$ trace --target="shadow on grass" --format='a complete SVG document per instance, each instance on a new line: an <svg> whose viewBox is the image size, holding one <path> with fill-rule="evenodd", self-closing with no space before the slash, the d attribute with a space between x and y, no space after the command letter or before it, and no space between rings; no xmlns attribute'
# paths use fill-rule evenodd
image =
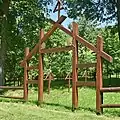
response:
<svg viewBox="0 0 120 120"><path fill-rule="evenodd" d="M9 102L18 103L25 103L25 101L20 99L14 99L6 98L2 98L1 97L0 102L6 102L11 103Z"/></svg>
<svg viewBox="0 0 120 120"><path fill-rule="evenodd" d="M110 115L120 117L120 109L116 108L118 110L113 109L115 110L110 110L110 107L109 110L104 110L103 113L104 114L107 116L112 116Z"/></svg>
<svg viewBox="0 0 120 120"><path fill-rule="evenodd" d="M64 105L56 103L47 103L45 102L42 104L46 105L60 107L62 107L68 110L73 111L72 108L72 104L71 107L69 106ZM83 110L81 111L85 110L83 111L89 111L93 113L96 113L96 110L88 107L89 108L83 107L79 107L75 110L78 111Z"/></svg>
<svg viewBox="0 0 120 120"><path fill-rule="evenodd" d="M14 99L6 98L2 98L1 97L0 102L13 103L19 103L29 105L38 105L38 101L36 100L30 100L26 101L23 99Z"/></svg>
<svg viewBox="0 0 120 120"><path fill-rule="evenodd" d="M65 105L64 105L56 103L47 103L45 102L42 104L46 105L59 107L62 107L68 110L71 110L73 108Z"/></svg>
<svg viewBox="0 0 120 120"><path fill-rule="evenodd" d="M119 110L105 110L103 111L103 115L105 115L105 116L111 116L112 115L112 116L120 117L120 109ZM45 103L45 102L43 103L44 105L55 106L55 107L61 107L67 109L67 110L72 111L72 104L71 107L70 106L62 105L62 104L58 104L58 103ZM89 107L78 107L75 111L82 111L83 113L84 111L88 111L92 113L96 114L96 109L93 108L89 108ZM73 111L73 112L75 112Z"/></svg>

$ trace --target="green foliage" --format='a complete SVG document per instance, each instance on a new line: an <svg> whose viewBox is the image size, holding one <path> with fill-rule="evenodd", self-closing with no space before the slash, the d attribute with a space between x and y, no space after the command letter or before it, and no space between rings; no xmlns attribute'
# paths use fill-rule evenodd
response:
<svg viewBox="0 0 120 120"><path fill-rule="evenodd" d="M120 6L119 8L120 4L120 1L118 0L85 0L87 1L81 0L66 0L66 3L68 7L68 16L75 19L77 18L81 18L82 15L84 15L87 20L93 20L97 22L116 23L117 20L117 22L119 37L120 40Z"/></svg>
<svg viewBox="0 0 120 120"><path fill-rule="evenodd" d="M79 29L79 35L82 37L87 41L93 44L93 45L97 45L96 44L97 35L99 34L99 31L97 29L95 23L94 25L92 21L87 21L85 17L84 16L78 21ZM96 55L90 50L84 46L79 43L79 48L78 50L79 54L78 52L79 59L79 63L92 63L96 62ZM82 75L83 75L85 70L86 69L82 69L78 72ZM93 69L87 69L87 71L94 72L95 72L95 68L91 68Z"/></svg>
<svg viewBox="0 0 120 120"><path fill-rule="evenodd" d="M114 0L85 0L87 1L79 0L65 0L67 1L68 9L69 7L68 11L69 11L68 13L70 17L75 18L82 16L80 15L85 15L85 17L88 21L88 19L91 20L96 19L103 22L104 22L106 19L108 23L108 19L110 23L112 21L110 20L115 20L117 16L116 8L117 6L116 7L117 2Z"/></svg>
<svg viewBox="0 0 120 120"><path fill-rule="evenodd" d="M110 74L119 73L120 67L120 62L119 58L120 54L119 45L119 38L117 33L116 26L110 26L103 28L97 28L97 27L94 23L93 25L93 21L89 21L84 17L80 17L82 18L78 21L79 27L79 35L84 38L91 43L95 45L96 45L97 37L97 35L102 35L104 42L104 51L109 54L113 57L113 63L110 63L106 61L104 61L104 74L106 75ZM93 62L97 60L96 59L95 54L94 54L85 47L81 45L79 45L79 63Z"/></svg>
<svg viewBox="0 0 120 120"><path fill-rule="evenodd" d="M10 4L9 11L8 24L7 29L8 27L8 34L7 39L8 37L7 44L7 51L6 66L5 70L6 74L6 80L17 80L22 78L23 74L21 67L19 66L20 62L23 58L24 54L24 49L29 46L31 50L33 48L38 41L39 37L38 38L39 29L44 27L45 25L44 9L45 5L44 7L41 0L41 3L38 3L37 0L22 0L20 1L11 1Z"/></svg>
<svg viewBox="0 0 120 120"><path fill-rule="evenodd" d="M119 73L120 71L120 62L119 58L120 54L119 45L119 38L117 33L113 31L117 31L115 30L116 28L114 27L108 27L102 30L102 34L104 39L104 50L113 57L113 62L112 64L107 62L106 60L105 63L106 65L105 66L107 71L105 72L109 73L113 73L111 74L115 73Z"/></svg>
<svg viewBox="0 0 120 120"><path fill-rule="evenodd" d="M65 75L66 73L71 72L71 53L69 52L62 52L58 53L55 53L47 54L44 56L45 70L47 73L49 70L53 70L51 71L53 72L55 76L60 76L58 77L62 76L61 77ZM60 30L56 30L52 36L45 42L46 48L62 47L66 45L68 36L63 32Z"/></svg>
<svg viewBox="0 0 120 120"><path fill-rule="evenodd" d="M6 71L6 80L23 80L23 70L19 65L20 61L24 58L24 48L26 47L30 47L30 51L32 49L39 40L39 32L40 28L44 28L46 33L51 27L51 26L49 22L45 22L44 11L46 11L46 5L51 1L41 1L37 2L37 0L33 1L33 0L23 0L19 2L17 1L11 1L9 9L8 26L8 33L7 48ZM96 41L97 37L98 34L102 34L104 39L104 50L113 57L114 60L112 65L105 61L105 71L107 74L109 70L114 72L119 70L120 63L119 58L120 54L118 42L118 36L116 32L116 28L109 28L109 27L101 29L96 27L96 26L92 20L88 20L84 17L86 16L81 16L81 17L78 22L79 26L79 35L95 45L96 45ZM58 77L65 77L65 75L72 71L71 65L72 61L72 56L71 52L63 52L61 53L57 53L45 54L44 57L44 73L46 74L51 71L52 71L55 76ZM71 40L68 42L70 43L72 38L60 30L56 30L52 36L45 42L45 48L62 47L67 45L68 43L67 39ZM80 44L79 45L79 63L93 62L96 60L95 57L94 53L93 53L85 47ZM33 56L31 61L30 61L29 65L33 65L38 64L38 54L34 56ZM30 71L30 79L34 78L38 75L38 71Z"/></svg>

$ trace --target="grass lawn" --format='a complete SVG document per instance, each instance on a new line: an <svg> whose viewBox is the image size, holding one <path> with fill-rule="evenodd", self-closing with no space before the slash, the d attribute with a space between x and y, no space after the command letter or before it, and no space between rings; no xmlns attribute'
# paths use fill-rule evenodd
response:
<svg viewBox="0 0 120 120"><path fill-rule="evenodd" d="M46 91L44 94L44 102L42 106L43 107L37 106L37 90L33 89L35 88L29 90L29 101L25 103L19 100L15 100L11 99L0 98L0 120L120 120L120 109L104 109L104 114L102 115L97 116L95 112L95 89L93 88L79 88L79 108L74 112L71 111L71 90L69 93L67 88L60 87L59 89L52 89L50 95L48 95ZM110 93L104 95L104 102L107 103L120 103L120 93ZM14 95L18 96L22 95L22 91L11 91L4 93L7 95Z"/></svg>

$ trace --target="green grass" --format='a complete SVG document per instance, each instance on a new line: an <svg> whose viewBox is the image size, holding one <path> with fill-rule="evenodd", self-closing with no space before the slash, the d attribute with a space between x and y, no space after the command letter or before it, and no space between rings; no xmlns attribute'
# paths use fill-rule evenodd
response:
<svg viewBox="0 0 120 120"><path fill-rule="evenodd" d="M79 108L74 112L71 111L71 90L68 94L68 90L67 88L59 87L59 89L52 88L51 92L49 96L46 91L44 94L44 102L42 106L43 107L37 106L37 90L31 89L29 91L29 101L25 103L25 102L19 100L15 100L11 99L0 98L0 120L120 120L120 109L104 109L104 114L99 116L96 115L95 110L95 89L93 88L79 88ZM104 95L104 102L107 103L120 103L120 93L110 93ZM22 95L22 92L20 91L10 91L5 93L7 95L12 95L17 96Z"/></svg>

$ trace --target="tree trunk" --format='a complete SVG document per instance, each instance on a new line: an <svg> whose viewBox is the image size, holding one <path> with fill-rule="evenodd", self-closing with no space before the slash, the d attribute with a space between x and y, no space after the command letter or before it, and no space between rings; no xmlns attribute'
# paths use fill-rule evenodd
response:
<svg viewBox="0 0 120 120"><path fill-rule="evenodd" d="M119 40L119 44L120 42L120 0L117 0L117 12L118 24L118 28Z"/></svg>
<svg viewBox="0 0 120 120"><path fill-rule="evenodd" d="M4 76L5 64L6 49L7 43L6 44L7 39L7 20L8 14L9 4L9 0L3 0L2 9L3 13L2 20L1 25L2 23L1 28L0 33L1 31L0 35L1 33L0 38L0 85L4 85L5 79L4 80L5 74Z"/></svg>

